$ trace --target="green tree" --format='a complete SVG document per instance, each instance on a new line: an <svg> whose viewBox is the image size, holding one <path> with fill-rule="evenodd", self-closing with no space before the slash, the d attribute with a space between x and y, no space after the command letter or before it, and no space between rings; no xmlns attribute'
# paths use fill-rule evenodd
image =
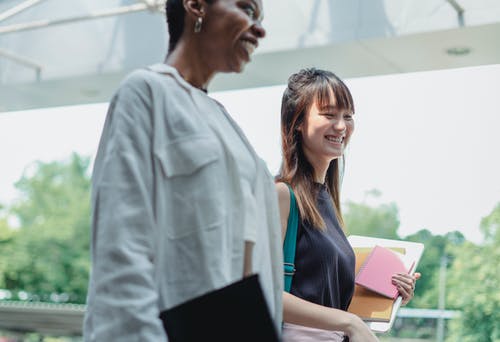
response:
<svg viewBox="0 0 500 342"><path fill-rule="evenodd" d="M481 221L480 228L483 233L486 244L498 244L500 241L500 202L497 205L488 216L484 217Z"/></svg>
<svg viewBox="0 0 500 342"><path fill-rule="evenodd" d="M397 230L400 224L398 206L394 203L386 203L375 205L369 205L366 200L360 203L349 201L346 203L344 213L344 220L346 224L347 230L350 235L360 235L392 239L398 239ZM381 196L379 190L372 190L366 193L367 199L376 199Z"/></svg>
<svg viewBox="0 0 500 342"><path fill-rule="evenodd" d="M438 307L438 296L440 264L442 256L447 257L447 269L453 263L452 250L457 246L462 245L465 241L463 234L457 231L450 232L444 235L433 235L428 229L424 229L406 237L405 240L419 242L423 243L425 247L424 252L416 270L421 273L422 277L418 280L414 299L408 304L408 307L427 308L433 309ZM447 305L450 309L453 307L452 303L448 302Z"/></svg>
<svg viewBox="0 0 500 342"><path fill-rule="evenodd" d="M12 240L15 234L16 234L16 230L15 230L9 225L7 217L3 212L2 214L3 208L0 204L0 246L4 247L8 245Z"/></svg>
<svg viewBox="0 0 500 342"><path fill-rule="evenodd" d="M11 228L8 223L7 217L3 213L0 217L0 249L2 257L0 257L0 289L6 287L5 281L1 275L5 273L9 266L8 260L7 260L6 256L11 255L12 251L12 242L15 235L16 231ZM3 207L0 205L0 212L2 211Z"/></svg>
<svg viewBox="0 0 500 342"><path fill-rule="evenodd" d="M64 294L58 299L82 304L85 300L89 266L90 190L90 178L88 174L89 159L73 154L69 161L45 163L37 162L30 175L27 171L15 185L22 195L21 199L10 208L10 213L18 218L20 226L10 243L11 253L5 257L8 267L2 271L3 282L7 288L16 291L22 290L34 295L34 300L52 300L56 298L50 294Z"/></svg>
<svg viewBox="0 0 500 342"><path fill-rule="evenodd" d="M448 280L449 298L461 311L463 315L451 322L449 341L482 342L500 341L500 292L497 287L500 282L500 202L489 215L482 219L480 227L484 235L484 244L478 245L468 242L456 248L453 252L455 259Z"/></svg>

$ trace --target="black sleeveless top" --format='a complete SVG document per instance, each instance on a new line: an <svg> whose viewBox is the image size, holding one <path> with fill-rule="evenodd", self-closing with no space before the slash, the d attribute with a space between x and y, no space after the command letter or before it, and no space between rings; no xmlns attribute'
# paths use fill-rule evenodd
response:
<svg viewBox="0 0 500 342"><path fill-rule="evenodd" d="M322 231L310 226L308 222L299 221L296 249L295 264L296 271L292 280L291 293L300 298L324 306L344 310L348 309L354 290L355 264L355 255L336 217L331 197L326 186L318 184L317 207L326 225L326 230Z"/></svg>

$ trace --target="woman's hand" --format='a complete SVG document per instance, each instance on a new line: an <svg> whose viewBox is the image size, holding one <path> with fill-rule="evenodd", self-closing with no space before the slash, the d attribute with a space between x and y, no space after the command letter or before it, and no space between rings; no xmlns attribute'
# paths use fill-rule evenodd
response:
<svg viewBox="0 0 500 342"><path fill-rule="evenodd" d="M405 305L413 298L416 281L420 278L421 274L419 273L415 273L412 275L399 273L392 276L392 282L397 288L402 298L402 305Z"/></svg>
<svg viewBox="0 0 500 342"><path fill-rule="evenodd" d="M346 333L349 338L349 342L378 342L379 340L371 330L366 323L362 321L359 317L353 315L350 327L346 332Z"/></svg>

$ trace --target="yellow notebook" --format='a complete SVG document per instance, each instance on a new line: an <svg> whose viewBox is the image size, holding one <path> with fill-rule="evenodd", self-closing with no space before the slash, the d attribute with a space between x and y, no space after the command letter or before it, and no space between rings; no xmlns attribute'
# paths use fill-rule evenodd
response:
<svg viewBox="0 0 500 342"><path fill-rule="evenodd" d="M394 300L383 296L357 285L355 285L354 293L348 311L359 316L361 318L366 321L377 322L389 322L392 312ZM356 275L363 264L367 256L371 253L372 247L358 247L354 249L356 260L355 273ZM387 247L390 249L405 255L405 248L395 248Z"/></svg>

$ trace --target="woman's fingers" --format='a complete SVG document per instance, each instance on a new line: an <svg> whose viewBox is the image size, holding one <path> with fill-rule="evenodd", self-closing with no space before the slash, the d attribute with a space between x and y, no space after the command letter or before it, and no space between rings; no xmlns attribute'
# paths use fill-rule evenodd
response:
<svg viewBox="0 0 500 342"><path fill-rule="evenodd" d="M392 277L392 281L395 286L400 285L406 288L414 288L416 280L414 277L406 274L397 274Z"/></svg>
<svg viewBox="0 0 500 342"><path fill-rule="evenodd" d="M398 287L399 294L401 295L402 299L402 305L406 305L413 297L413 292L410 290L408 290L400 286L401 287Z"/></svg>
<svg viewBox="0 0 500 342"><path fill-rule="evenodd" d="M414 275L402 274L395 274L392 278L392 282L397 288L402 298L402 304L405 305L413 298L416 280L420 277L420 273Z"/></svg>

